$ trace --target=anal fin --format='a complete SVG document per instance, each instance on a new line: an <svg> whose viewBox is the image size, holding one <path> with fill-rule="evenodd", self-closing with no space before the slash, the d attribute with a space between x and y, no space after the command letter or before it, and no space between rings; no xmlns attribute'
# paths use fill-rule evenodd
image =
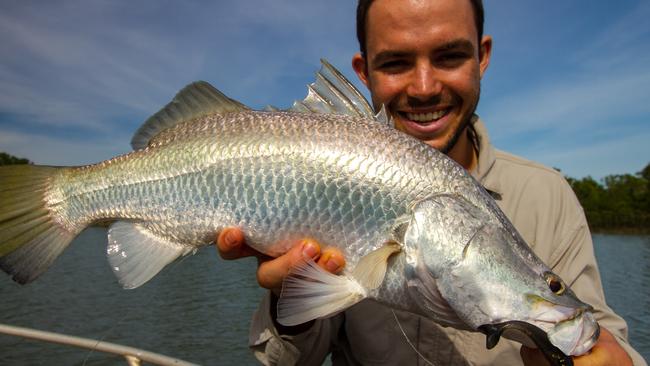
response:
<svg viewBox="0 0 650 366"><path fill-rule="evenodd" d="M170 241L153 233L139 223L119 221L111 225L108 232L108 238L107 257L113 271L121 285L127 289L137 288L152 278L164 267L180 256L184 255L191 251L190 247Z"/></svg>

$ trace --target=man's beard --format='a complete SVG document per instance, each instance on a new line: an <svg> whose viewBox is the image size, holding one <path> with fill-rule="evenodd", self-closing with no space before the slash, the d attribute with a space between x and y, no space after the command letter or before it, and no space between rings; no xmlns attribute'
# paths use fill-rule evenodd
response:
<svg viewBox="0 0 650 366"><path fill-rule="evenodd" d="M467 131L467 127L471 122L473 114L468 116L465 120L463 120L452 136L445 145L438 150L446 155L455 147L455 146L459 139L461 135Z"/></svg>
<svg viewBox="0 0 650 366"><path fill-rule="evenodd" d="M466 133L468 125L470 125L476 110L480 96L480 85L479 87L479 93L477 98L476 103L472 109L471 113L469 113L467 117L461 122L456 130L452 136L448 141L439 151L447 155L454 148L462 134Z"/></svg>

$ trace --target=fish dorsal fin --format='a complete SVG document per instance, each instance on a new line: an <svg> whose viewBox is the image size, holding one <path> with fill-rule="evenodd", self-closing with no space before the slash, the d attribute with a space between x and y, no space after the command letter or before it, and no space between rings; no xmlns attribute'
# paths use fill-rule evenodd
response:
<svg viewBox="0 0 650 366"><path fill-rule="evenodd" d="M192 250L187 246L172 242L153 233L139 223L119 221L111 225L108 232L108 238L107 257L113 271L122 286L127 289L137 288L155 276L160 270L180 256L187 254Z"/></svg>
<svg viewBox="0 0 650 366"><path fill-rule="evenodd" d="M384 104L382 104L380 111L376 114L374 118L379 122L387 125L391 127L395 127L394 122L394 121L388 112Z"/></svg>
<svg viewBox="0 0 650 366"><path fill-rule="evenodd" d="M145 121L143 125L139 128L132 139L131 144L134 149L141 149L147 146L153 138L161 132L180 123L209 114L226 113L250 109L242 104L228 97L205 81L198 81L188 85L178 92L171 102Z"/></svg>
<svg viewBox="0 0 650 366"><path fill-rule="evenodd" d="M316 81L308 86L308 95L301 101L295 101L289 111L306 113L341 114L359 117L365 117L371 119L375 119L375 114L372 108L365 98L353 84L326 60L321 59L322 67L316 74Z"/></svg>

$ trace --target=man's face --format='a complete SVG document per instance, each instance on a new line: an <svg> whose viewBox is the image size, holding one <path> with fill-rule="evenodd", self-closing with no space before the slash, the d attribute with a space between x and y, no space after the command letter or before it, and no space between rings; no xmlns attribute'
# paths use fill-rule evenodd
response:
<svg viewBox="0 0 650 366"><path fill-rule="evenodd" d="M472 7L469 0L376 0L370 7L367 15L366 34L366 59L359 54L353 57L353 66L359 77L370 90L375 108L385 104L393 117L397 128L446 153L450 152L456 139L466 137L461 133L474 112L479 98L480 80L488 65L492 39L485 36L479 45Z"/></svg>

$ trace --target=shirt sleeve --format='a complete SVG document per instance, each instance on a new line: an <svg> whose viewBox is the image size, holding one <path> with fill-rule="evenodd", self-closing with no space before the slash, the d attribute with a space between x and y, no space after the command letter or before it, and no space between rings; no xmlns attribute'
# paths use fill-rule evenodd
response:
<svg viewBox="0 0 650 366"><path fill-rule="evenodd" d="M563 195L565 212L559 216L564 216L563 222L569 224L565 227L559 227L556 238L558 245L551 254L549 264L555 273L565 280L578 298L594 307L594 315L600 325L610 331L632 359L635 366L647 366L647 364L638 352L631 347L628 340L628 330L626 322L607 305L599 271L594 252L592 239L583 210L569 186L565 184Z"/></svg>
<svg viewBox="0 0 650 366"><path fill-rule="evenodd" d="M253 316L249 334L249 346L258 360L264 365L279 365L283 366L296 365L311 365L322 364L330 351L333 337L337 334L342 321L341 316L335 316L325 319L317 319L310 328L302 333L295 335L289 335L281 334L275 326L271 316L272 302L272 296L269 291L264 297Z"/></svg>

